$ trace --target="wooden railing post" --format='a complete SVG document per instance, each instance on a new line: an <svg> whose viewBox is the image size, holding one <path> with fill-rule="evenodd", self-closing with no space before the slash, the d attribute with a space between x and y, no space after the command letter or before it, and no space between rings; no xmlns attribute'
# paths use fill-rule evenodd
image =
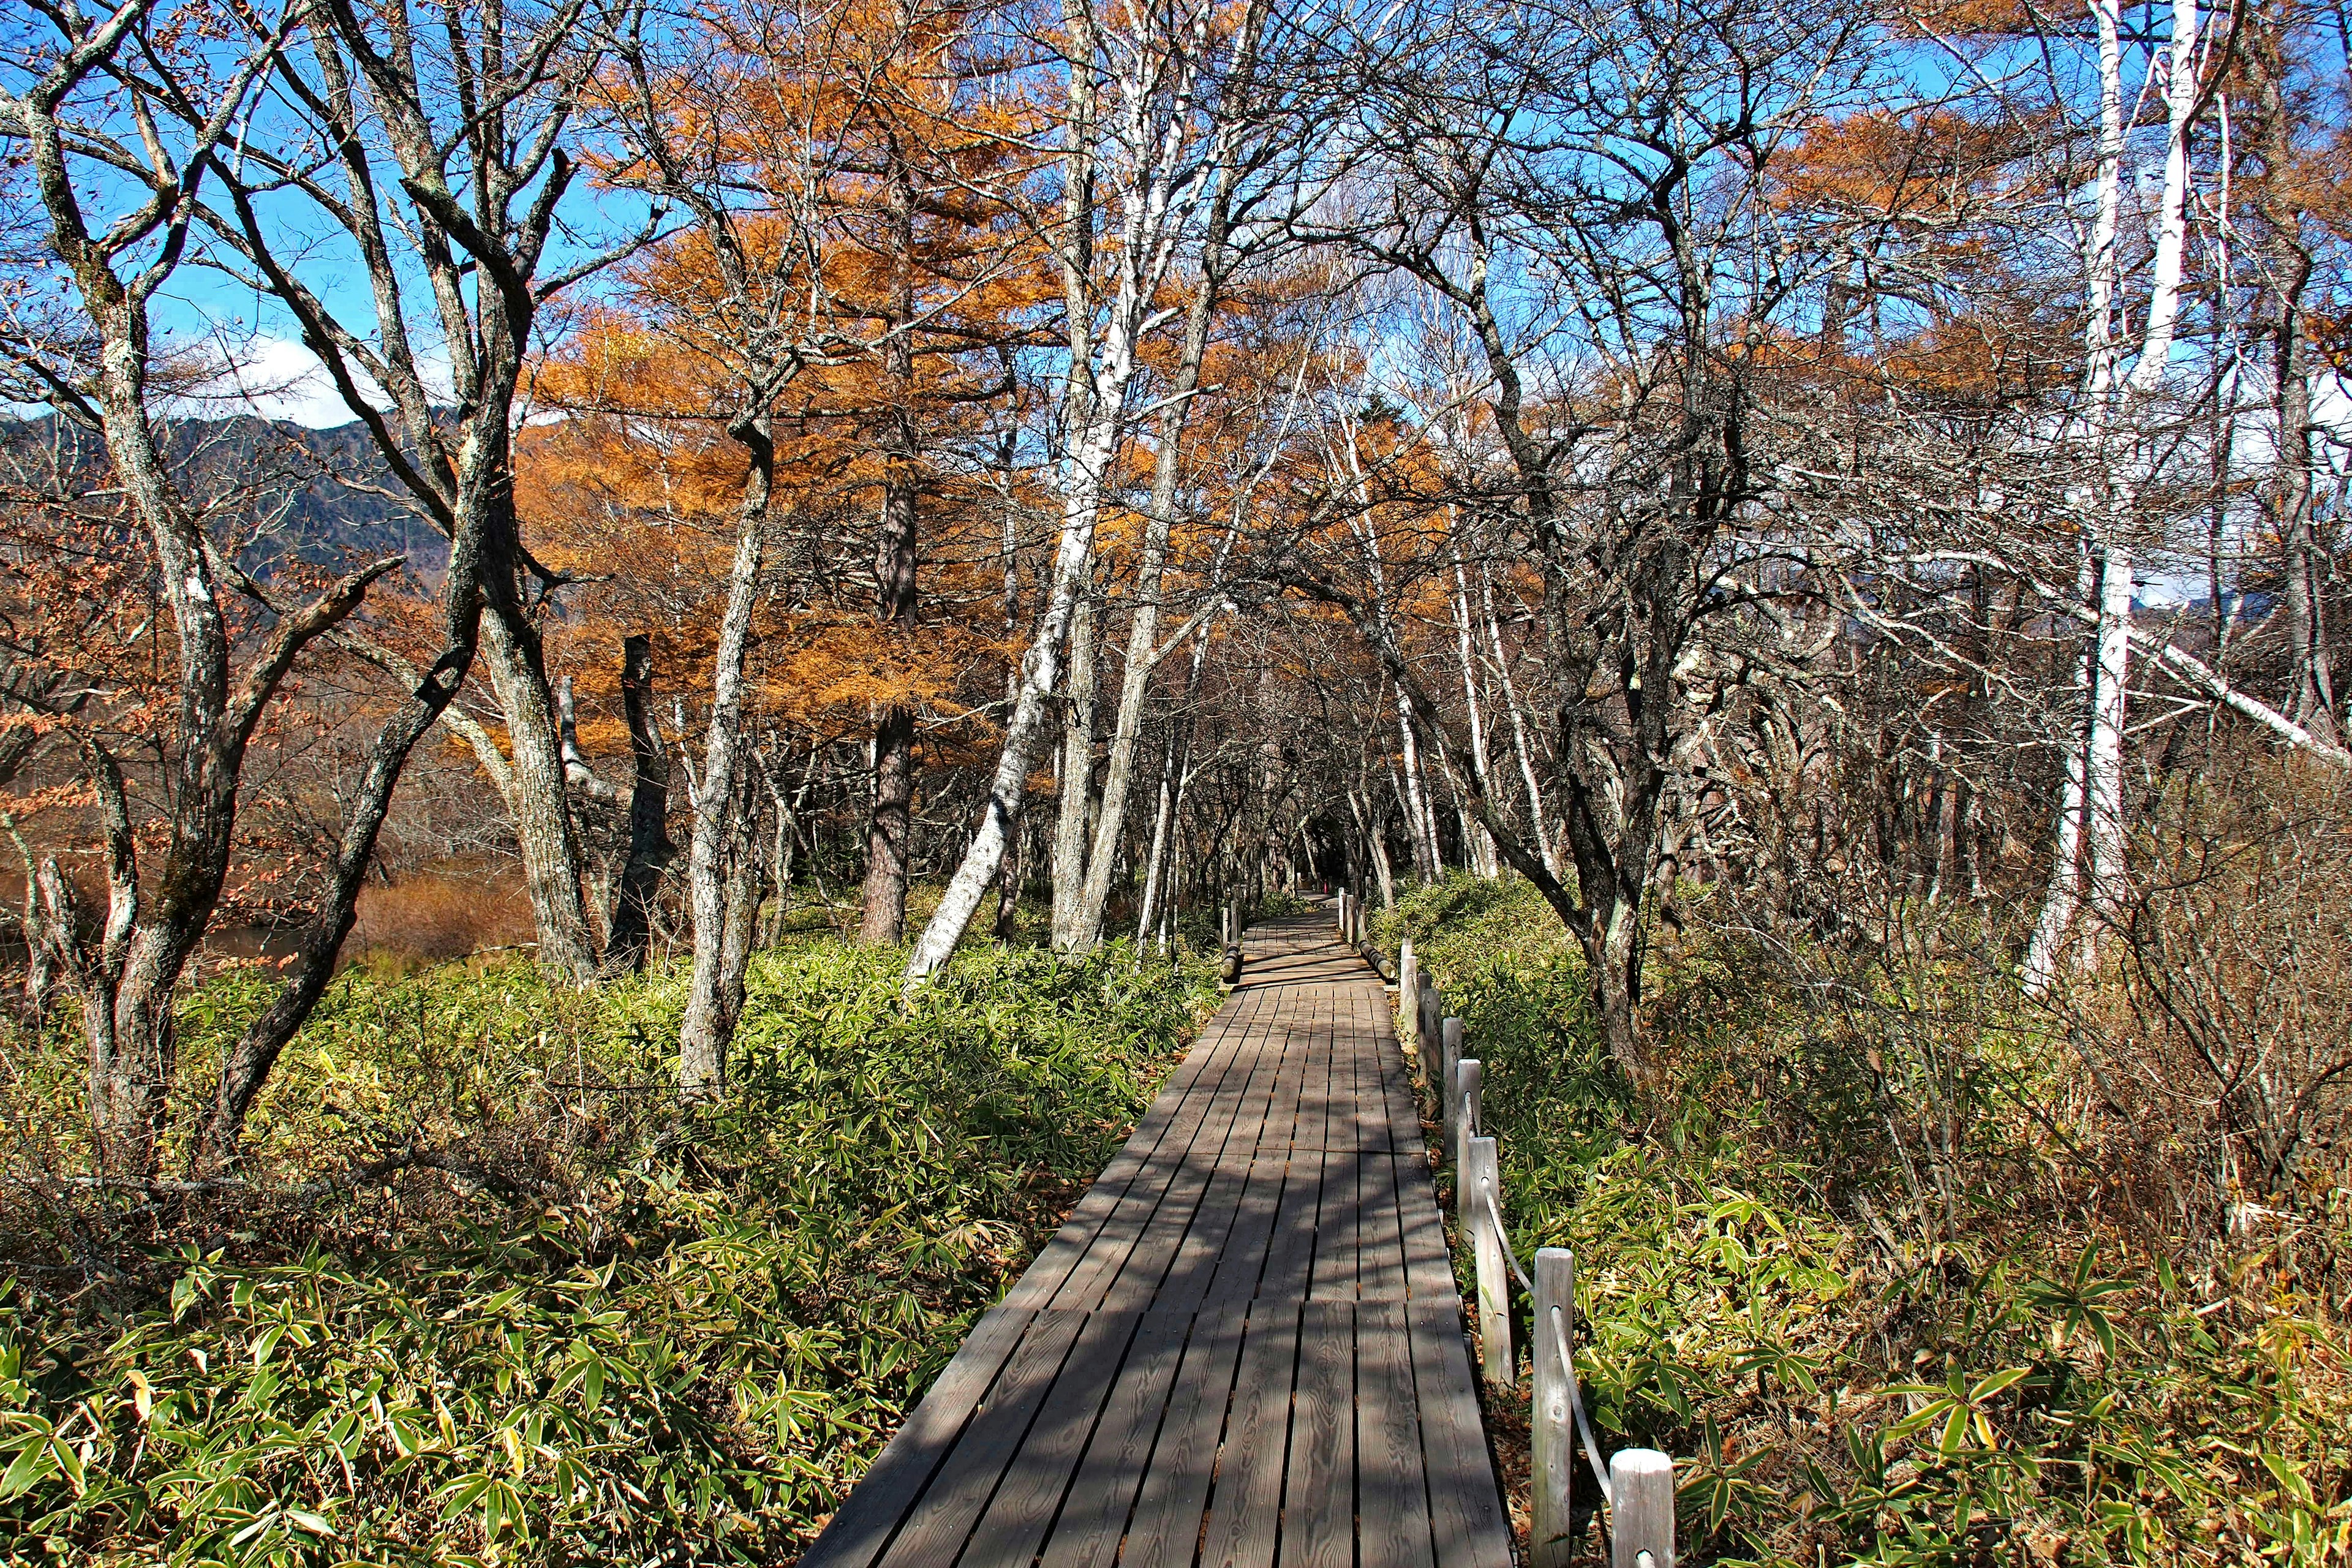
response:
<svg viewBox="0 0 2352 1568"><path fill-rule="evenodd" d="M1419 1025L1420 992L1418 962L1411 939L1405 938L1401 941L1398 971L1399 1017L1405 1025L1407 1049L1417 1053L1421 1044Z"/></svg>
<svg viewBox="0 0 2352 1568"><path fill-rule="evenodd" d="M1481 1344L1483 1374L1491 1387L1507 1387L1516 1383L1507 1300L1508 1281L1502 1241L1488 1206L1489 1197L1499 1194L1498 1167L1496 1141L1486 1136L1465 1140L1464 1156L1457 1170L1457 1210L1460 1230L1472 1238L1476 1284L1476 1321Z"/></svg>
<svg viewBox="0 0 2352 1568"><path fill-rule="evenodd" d="M1444 1017L1440 1022L1441 1041L1440 1080L1444 1153L1449 1160L1458 1155L1459 1107L1457 1068L1463 1054L1465 1025L1459 1017Z"/></svg>
<svg viewBox="0 0 2352 1568"><path fill-rule="evenodd" d="M1542 1247L1536 1252L1531 1352L1533 1381L1531 1414L1532 1500L1531 1568L1567 1568L1572 1552L1572 1478L1576 1461L1576 1439L1569 1391L1569 1369L1561 1358L1562 1346L1572 1347L1574 1326L1573 1255L1566 1248Z"/></svg>
<svg viewBox="0 0 2352 1568"><path fill-rule="evenodd" d="M1486 1066L1473 1056L1466 1056L1454 1065L1454 1105L1464 1138L1476 1138L1479 1133L1479 1103L1486 1077ZM1461 1157L1461 1150L1456 1150L1456 1157Z"/></svg>
<svg viewBox="0 0 2352 1568"><path fill-rule="evenodd" d="M1612 1568L1675 1568L1675 1495L1673 1461L1666 1454L1648 1449L1624 1449L1611 1457L1611 1493Z"/></svg>

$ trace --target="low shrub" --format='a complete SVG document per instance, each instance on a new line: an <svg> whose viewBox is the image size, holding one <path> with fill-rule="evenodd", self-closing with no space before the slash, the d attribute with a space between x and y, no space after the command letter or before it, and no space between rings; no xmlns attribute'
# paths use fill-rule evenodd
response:
<svg viewBox="0 0 2352 1568"><path fill-rule="evenodd" d="M1663 940L1651 966L1644 1022L1675 1073L1670 1101L1639 1106L1596 1041L1580 958L1531 888L1457 879L1404 898L1384 933L1411 935L1483 1061L1485 1122L1499 1140L1507 1221L1518 1246L1574 1248L1583 1322L1579 1371L1606 1444L1655 1446L1678 1456L1681 1527L1690 1561L1781 1564L2316 1563L2352 1556L2352 1369L2343 1321L2352 1194L2315 1189L2213 1236L2126 1195L2151 1178L2119 1167L2135 1144L2108 1128L2062 1035L1979 966L1952 960L1966 933L1848 967L1835 955L1797 956L1694 917L1688 933Z"/></svg>
<svg viewBox="0 0 2352 1568"><path fill-rule="evenodd" d="M548 988L526 964L480 962L391 980L347 971L292 1049L255 1119L250 1189L77 1203L69 1172L16 1167L25 1205L5 1237L18 1277L0 1291L0 1532L28 1560L251 1564L778 1561L811 1537L908 1405L1114 1149L1215 991L1204 970L1139 965L1124 945L1076 963L1037 952L973 951L904 1006L894 954L814 943L756 962L724 1107L682 1121L669 1100L683 977L668 973L586 995ZM259 980L232 973L194 995L182 1026L193 1081L262 992Z"/></svg>

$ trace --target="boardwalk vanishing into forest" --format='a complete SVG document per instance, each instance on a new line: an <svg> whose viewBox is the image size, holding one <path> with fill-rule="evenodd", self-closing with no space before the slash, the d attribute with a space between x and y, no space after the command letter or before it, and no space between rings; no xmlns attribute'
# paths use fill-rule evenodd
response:
<svg viewBox="0 0 2352 1568"><path fill-rule="evenodd" d="M1508 1528L1485 1437L1417 1110L1380 978L1319 914L1269 922L1248 932L1244 982L1210 1024L1118 1155L1004 1300L989 1311L806 1556L803 1568L1228 1568L1228 1564L1507 1568Z"/></svg>

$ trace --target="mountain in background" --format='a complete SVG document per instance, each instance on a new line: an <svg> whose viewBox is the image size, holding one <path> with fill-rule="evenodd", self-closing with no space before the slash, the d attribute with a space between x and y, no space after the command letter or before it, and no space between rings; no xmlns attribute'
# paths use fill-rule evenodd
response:
<svg viewBox="0 0 2352 1568"><path fill-rule="evenodd" d="M439 531L402 501L371 437L357 421L326 430L237 415L221 419L174 419L157 426L165 461L187 495L218 510L215 535L238 547L241 564L264 576L291 561L331 568L359 558L406 554L412 574L436 576L446 564L447 542ZM0 455L11 470L8 487L21 494L47 492L77 500L110 484L102 437L77 423L44 416L0 423Z"/></svg>

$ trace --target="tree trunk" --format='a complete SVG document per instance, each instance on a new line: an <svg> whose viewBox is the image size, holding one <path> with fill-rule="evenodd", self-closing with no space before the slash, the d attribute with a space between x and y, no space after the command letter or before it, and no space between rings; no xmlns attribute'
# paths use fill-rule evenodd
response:
<svg viewBox="0 0 2352 1568"><path fill-rule="evenodd" d="M893 272L890 315L882 352L885 384L891 401L884 444L885 476L875 555L877 624L884 638L904 645L910 643L919 625L919 451L913 414L914 198L906 161L894 155L888 164L889 258ZM897 945L904 934L914 782L915 711L904 702L886 707L876 729L874 784L859 941L867 945Z"/></svg>
<svg viewBox="0 0 2352 1568"><path fill-rule="evenodd" d="M482 657L505 718L509 743L508 775L512 784L506 802L517 840L537 928L539 963L551 975L579 985L592 982L598 964L588 922L577 837L570 803L553 695L540 657L538 631L528 624L511 593L492 595L506 602L485 618L481 638Z"/></svg>
<svg viewBox="0 0 2352 1568"><path fill-rule="evenodd" d="M1528 800L1531 825L1542 860L1556 879L1561 874L1560 863L1550 837L1545 802L1536 769L1524 708L1512 676L1495 607L1492 580L1482 566L1482 606L1497 676L1513 728L1515 751Z"/></svg>
<svg viewBox="0 0 2352 1568"><path fill-rule="evenodd" d="M2092 638L2074 660L2060 802L2053 826L2052 868L2040 914L2021 967L2021 984L2029 994L2043 995L2055 979L2060 956L2070 935L2080 899L2082 843L2087 790L2086 754L2094 679L2098 659L2098 644ZM2079 563L2077 594L2087 603L2095 590L2095 566L2085 547Z"/></svg>
<svg viewBox="0 0 2352 1568"><path fill-rule="evenodd" d="M650 950L650 910L664 872L676 852L667 832L669 763L655 731L651 710L653 693L650 641L644 634L625 637L621 688L631 747L633 769L627 816L628 838L625 862L615 892L601 973L611 977L643 970Z"/></svg>
<svg viewBox="0 0 2352 1568"><path fill-rule="evenodd" d="M2133 612L2133 552L2127 544L2110 542L2100 577L2100 610L2096 646L2098 666L2085 764L2085 794L2091 863L2091 889L2095 907L2102 915L2115 917L2126 899L2124 751L2127 709L2127 679ZM2079 962L2087 970L2095 960L2095 943L2088 939L2081 944Z"/></svg>
<svg viewBox="0 0 2352 1568"><path fill-rule="evenodd" d="M1466 579L1458 542L1454 546L1454 593L1451 601L1456 631L1455 650L1463 683L1469 732L1470 759L1482 795L1493 795L1483 706L1479 696ZM1489 839L1465 816L1465 853L1475 874L1490 879L1499 875L1499 865Z"/></svg>
<svg viewBox="0 0 2352 1568"><path fill-rule="evenodd" d="M1097 707L1097 638L1093 596L1090 592L1078 599L1070 623L1068 689L1065 699L1058 805L1051 858L1051 940L1056 950L1070 952L1076 943L1080 902L1083 897L1092 774L1092 752Z"/></svg>
<svg viewBox="0 0 2352 1568"><path fill-rule="evenodd" d="M680 1098L689 1101L717 1100L724 1091L725 1059L737 1020L741 973L730 941L735 900L730 879L734 847L743 833L740 780L747 654L760 584L775 453L765 413L739 420L730 431L751 458L739 508L738 535L714 662L711 712L707 732L703 773L694 790L695 829L688 859L688 899L694 920L694 952L688 995L680 1037Z"/></svg>
<svg viewBox="0 0 2352 1568"><path fill-rule="evenodd" d="M1172 380L1159 416L1154 474L1114 731L1106 763L1100 813L1087 868L1084 892L1068 946L1085 952L1099 940L1111 878L1112 855L1123 828L1134 758L1150 679L1157 663L1160 600L1177 500L1181 448L1189 420L1215 304L1222 287L1230 198L1230 182L1221 186L1205 238L1202 276L1193 289Z"/></svg>

